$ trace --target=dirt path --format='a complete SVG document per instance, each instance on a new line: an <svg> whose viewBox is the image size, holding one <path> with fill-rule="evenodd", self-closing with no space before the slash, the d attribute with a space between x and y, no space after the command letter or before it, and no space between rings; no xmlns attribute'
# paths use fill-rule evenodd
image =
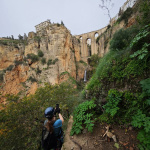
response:
<svg viewBox="0 0 150 150"><path fill-rule="evenodd" d="M63 150L79 150L79 148L71 139L70 132L72 127L73 121L73 116L71 116L69 120L67 129L65 133L64 143L62 149Z"/></svg>
<svg viewBox="0 0 150 150"><path fill-rule="evenodd" d="M130 127L121 127L117 125L112 125L111 128L111 132L116 135L117 141L118 142L114 142L113 139L108 139L103 137L104 132L105 134L106 128L105 130L106 124L104 124L96 123L94 129L92 133L88 132L85 128L82 132L82 134L76 135L75 134L72 138L70 135L70 132L72 127L73 121L73 117L71 116L68 123L67 132L66 130L65 135L64 144L62 150L81 150L81 146L82 147L82 150L138 150L137 146L138 144L138 142L136 138L137 136L137 131ZM80 146L78 146L79 144Z"/></svg>

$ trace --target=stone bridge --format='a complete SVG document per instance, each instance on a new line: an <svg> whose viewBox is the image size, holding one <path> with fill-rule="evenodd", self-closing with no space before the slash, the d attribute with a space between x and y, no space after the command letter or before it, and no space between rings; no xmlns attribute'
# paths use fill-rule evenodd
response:
<svg viewBox="0 0 150 150"><path fill-rule="evenodd" d="M98 30L86 33L79 35L75 35L76 38L80 40L81 47L80 51L81 49L81 59L85 61L87 61L87 58L94 54L98 54L99 56L103 57L104 54L108 52L108 47L106 47L106 44L110 33L107 34L99 39L97 43L96 40L98 36L99 36L106 31L107 27L107 26L103 28ZM137 0L127 0L121 8L120 6L120 12L122 12L122 13L130 7L132 8L135 4ZM119 12L115 17L112 18L109 24L110 25L112 26L117 20L120 16Z"/></svg>
<svg viewBox="0 0 150 150"><path fill-rule="evenodd" d="M87 61L87 58L94 54L98 54L99 56L103 56L105 52L104 53L104 48L100 48L103 44L104 42L101 43L100 41L99 45L96 41L97 37L99 36L106 31L107 27L104 27L104 28L94 31L86 33L79 35L75 35L76 38L80 40L81 50L81 56L82 60Z"/></svg>

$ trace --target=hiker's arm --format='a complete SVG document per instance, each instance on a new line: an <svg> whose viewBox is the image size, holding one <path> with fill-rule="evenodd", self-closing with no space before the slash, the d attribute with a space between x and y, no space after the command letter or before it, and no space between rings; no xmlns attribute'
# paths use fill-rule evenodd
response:
<svg viewBox="0 0 150 150"><path fill-rule="evenodd" d="M58 114L60 119L62 122L63 125L64 120L61 114L60 113Z"/></svg>

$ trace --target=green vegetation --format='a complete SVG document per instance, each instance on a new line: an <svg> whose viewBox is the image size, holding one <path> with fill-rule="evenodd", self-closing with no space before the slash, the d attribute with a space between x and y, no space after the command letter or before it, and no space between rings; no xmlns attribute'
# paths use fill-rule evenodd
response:
<svg viewBox="0 0 150 150"><path fill-rule="evenodd" d="M143 25L147 25L150 24L150 20L147 18L150 18L150 1L148 0L143 0L145 1L141 0L140 1L141 5L138 6L138 7L140 14L137 18L137 20L139 23L140 24L143 26Z"/></svg>
<svg viewBox="0 0 150 150"><path fill-rule="evenodd" d="M127 7L127 9L120 17L117 21L119 22L123 20L124 20L126 25L128 22L129 17L132 15L133 11L133 9L129 7L128 9Z"/></svg>
<svg viewBox="0 0 150 150"><path fill-rule="evenodd" d="M31 59L32 63L37 62L39 59L40 58L36 55L32 53L31 54L27 54L27 59Z"/></svg>
<svg viewBox="0 0 150 150"><path fill-rule="evenodd" d="M93 131L94 121L95 121L93 115L94 113L93 109L96 105L95 106L94 101L90 100L92 101L88 101L81 103L83 104L78 105L78 106L74 111L74 116L73 121L74 119L73 126L71 131L71 135L76 134L82 133L80 132L85 128L89 129L87 130L91 132Z"/></svg>
<svg viewBox="0 0 150 150"><path fill-rule="evenodd" d="M21 44L27 45L27 41L22 39L23 40L19 40L10 38L6 38L2 40L0 40L0 44L4 45L13 46L16 48L19 48L18 45Z"/></svg>
<svg viewBox="0 0 150 150"><path fill-rule="evenodd" d="M60 27L61 24L57 23L57 25L56 23L57 27Z"/></svg>
<svg viewBox="0 0 150 150"><path fill-rule="evenodd" d="M67 118L67 112L73 113L74 117L74 122L70 135L82 133L82 129L86 129L92 133L95 122L98 122L110 124L125 125L125 126L132 125L138 133L137 139L139 140L139 150L150 150L150 80L150 23L148 18L146 21L145 16L150 16L150 4L149 0L144 0L146 1L139 0L141 4L136 6L136 8L142 10L142 11L138 18L139 23L132 27L125 29L121 29L114 34L110 42L110 50L104 57L99 59L98 55L93 55L89 60L90 65L96 70L79 96L79 92L77 81L70 76L68 72L63 72L60 76L67 74L69 75L69 84L65 83L58 85L52 85L46 84L45 86L38 89L35 94L19 99L18 95L8 95L7 98L8 105L5 109L0 111L0 149L31 149L35 150L39 148L39 142L41 138L41 128L44 120L43 111L49 106L55 106L56 102L60 104L63 115ZM122 16L120 19L127 21L128 17L134 10L129 8ZM56 63L58 59L53 60L49 59L47 63L48 66ZM30 77L31 82L35 82L35 78ZM87 64L81 60L79 63ZM78 89L73 88L76 84ZM112 28L109 26L108 30ZM28 57L32 60L31 56ZM3 80L1 75L0 79ZM104 35L100 35L98 38Z"/></svg>
<svg viewBox="0 0 150 150"><path fill-rule="evenodd" d="M78 61L83 64L85 65L83 66L87 66L87 63L82 60Z"/></svg>
<svg viewBox="0 0 150 150"><path fill-rule="evenodd" d="M9 65L11 66L7 67L7 69L5 70L10 71L13 69L14 65Z"/></svg>
<svg viewBox="0 0 150 150"><path fill-rule="evenodd" d="M36 36L35 35L34 40L39 43L41 41L41 37L40 36Z"/></svg>
<svg viewBox="0 0 150 150"><path fill-rule="evenodd" d="M39 57L43 57L44 55L44 53L40 50L38 50L38 55Z"/></svg>
<svg viewBox="0 0 150 150"><path fill-rule="evenodd" d="M55 64L58 60L58 58L54 59L56 60L49 59L47 63L48 66L51 65Z"/></svg>
<svg viewBox="0 0 150 150"><path fill-rule="evenodd" d="M69 74L69 72L65 71L66 72L62 72L60 75L60 77L66 74Z"/></svg>
<svg viewBox="0 0 150 150"><path fill-rule="evenodd" d="M40 67L37 67L36 71L35 69L36 73L37 74L39 74L43 71L38 68Z"/></svg>
<svg viewBox="0 0 150 150"><path fill-rule="evenodd" d="M39 149L41 137L41 130L45 119L44 114L45 109L50 106L56 107L55 106L58 102L60 105L61 111L63 115L66 119L68 115L67 112L71 113L75 106L76 106L80 103L77 98L78 96L78 91L71 86L70 84L64 84L66 83L59 85L51 85L47 84L43 87L39 88L36 92L35 95L30 95L30 96L19 99L18 96L13 95L9 95L8 94L7 99L8 104L6 109L0 111L0 123L1 121L0 128L0 149L6 150L11 149L31 150L35 150Z"/></svg>
<svg viewBox="0 0 150 150"><path fill-rule="evenodd" d="M43 65L46 64L46 58L42 58L41 61L41 62Z"/></svg>
<svg viewBox="0 0 150 150"><path fill-rule="evenodd" d="M3 82L3 78L4 72L2 71L0 71L0 83Z"/></svg>
<svg viewBox="0 0 150 150"><path fill-rule="evenodd" d="M48 66L52 64L52 59L49 59L47 63Z"/></svg>
<svg viewBox="0 0 150 150"><path fill-rule="evenodd" d="M14 62L16 66L24 63L23 61L19 61L15 60Z"/></svg>
<svg viewBox="0 0 150 150"><path fill-rule="evenodd" d="M131 124L133 127L138 128L138 134L137 138L140 142L139 147L142 150L146 149L150 149L150 144L149 140L150 136L150 117L149 113L150 109L150 73L150 43L150 24L145 26L139 30L140 25L130 28L126 29L122 29L115 33L110 43L110 52L105 55L104 57L99 60L99 64L94 74L86 86L84 91L82 92L84 97L88 95L88 99L94 99L94 103L96 104L96 109L98 109L99 113L94 112L92 118L96 118L99 117L97 121L112 124L126 125ZM72 132L77 134L78 132L80 133L84 126L84 121L76 120L76 128L73 126ZM106 98L106 104L101 102ZM79 115L74 114L74 118ZM78 105L78 106L82 110Z"/></svg>
<svg viewBox="0 0 150 150"><path fill-rule="evenodd" d="M130 27L132 28L122 29L121 29L116 32L115 33L113 36L113 38L110 42L110 50L117 51L123 50L127 48L128 47L130 42L134 37L137 33L138 31L138 29L134 27Z"/></svg>
<svg viewBox="0 0 150 150"><path fill-rule="evenodd" d="M58 60L58 58L54 59L52 63L55 64Z"/></svg>
<svg viewBox="0 0 150 150"><path fill-rule="evenodd" d="M27 79L32 82L37 82L36 78L35 78L31 76Z"/></svg>

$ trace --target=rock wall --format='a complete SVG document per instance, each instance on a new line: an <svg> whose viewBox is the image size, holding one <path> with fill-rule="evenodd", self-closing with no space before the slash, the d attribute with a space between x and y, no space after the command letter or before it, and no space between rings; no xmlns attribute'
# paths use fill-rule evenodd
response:
<svg viewBox="0 0 150 150"><path fill-rule="evenodd" d="M79 67L77 71L77 63L81 60L80 53L80 44L78 40L70 34L69 30L65 26L56 24L52 24L44 29L36 33L32 32L28 33L28 40L26 45L19 44L17 48L12 45L7 45L0 44L0 71L3 72L3 82L0 82L0 93L2 94L1 101L5 101L4 94L19 94L23 96L33 94L39 86L43 86L45 84L43 83L59 84L67 80L71 77L79 81L83 78L84 70L83 68L79 71ZM34 61L30 58L27 56L32 54L38 57L38 61ZM39 51L42 51L43 56L38 56ZM45 64L41 63L42 59L45 59L46 63ZM6 69L11 65L13 67L10 69ZM83 73L77 75L78 71ZM64 73L67 72L67 74Z"/></svg>

